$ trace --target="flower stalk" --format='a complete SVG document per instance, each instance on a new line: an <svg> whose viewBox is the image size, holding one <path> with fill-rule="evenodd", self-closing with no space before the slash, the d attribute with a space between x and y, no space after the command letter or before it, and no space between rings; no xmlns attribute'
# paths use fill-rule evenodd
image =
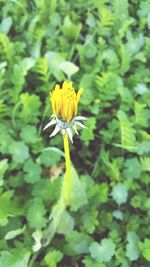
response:
<svg viewBox="0 0 150 267"><path fill-rule="evenodd" d="M68 134L66 133L63 137L64 144L65 160L66 169L65 178L65 197L66 205L68 205L70 201L71 193L71 185L72 181L71 176L71 168L70 153L69 149Z"/></svg>

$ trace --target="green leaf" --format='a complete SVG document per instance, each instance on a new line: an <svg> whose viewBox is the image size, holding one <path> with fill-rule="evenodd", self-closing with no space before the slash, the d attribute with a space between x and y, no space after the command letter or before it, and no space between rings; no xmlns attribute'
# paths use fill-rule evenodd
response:
<svg viewBox="0 0 150 267"><path fill-rule="evenodd" d="M4 185L3 184L3 177L5 172L8 168L9 164L8 166L8 160L6 159L4 159L0 161L0 186Z"/></svg>
<svg viewBox="0 0 150 267"><path fill-rule="evenodd" d="M59 266L56 264L59 263L63 257L63 255L60 251L56 250L52 249L54 250L50 250L46 256L44 257L44 261L46 265L46 266L51 267L55 267Z"/></svg>
<svg viewBox="0 0 150 267"><path fill-rule="evenodd" d="M71 20L69 16L67 15L64 20L63 27L62 25L62 30L65 36L71 39L72 39L76 40L79 36L81 28L82 28L82 24L81 23L77 24L74 24Z"/></svg>
<svg viewBox="0 0 150 267"><path fill-rule="evenodd" d="M107 174L110 179L116 180L118 181L120 177L120 173L118 165L116 160L114 158L112 162L111 163L109 157L109 152L108 152L103 149L102 148L101 154L101 158L106 168L105 169L106 174Z"/></svg>
<svg viewBox="0 0 150 267"><path fill-rule="evenodd" d="M99 184L97 189L99 189L94 191L98 191L100 203L106 203L108 199L108 192L109 188L107 183L101 183L100 186Z"/></svg>
<svg viewBox="0 0 150 267"><path fill-rule="evenodd" d="M75 74L75 73L79 71L79 67L77 66L73 63L68 61L65 61L61 63L60 68L67 76L70 81L71 76Z"/></svg>
<svg viewBox="0 0 150 267"><path fill-rule="evenodd" d="M32 200L31 200L29 204L29 207L27 213L27 218L31 227L33 228L40 229L45 227L47 222L46 218L44 216L46 212L46 210L43 203L41 199L37 198L36 198Z"/></svg>
<svg viewBox="0 0 150 267"><path fill-rule="evenodd" d="M37 135L37 131L36 127L29 125L27 125L23 128L22 128L20 136L21 136L21 137L24 141L25 142L30 144L31 142L31 144L36 142L37 140L41 140L40 139Z"/></svg>
<svg viewBox="0 0 150 267"><path fill-rule="evenodd" d="M112 213L113 217L114 217L119 220L123 220L124 219L124 215L122 211L118 210L114 210Z"/></svg>
<svg viewBox="0 0 150 267"><path fill-rule="evenodd" d="M32 247L33 251L36 252L40 250L42 245L41 243L42 235L42 231L40 230L35 230L37 231L33 232L32 236L35 242L35 243Z"/></svg>
<svg viewBox="0 0 150 267"><path fill-rule="evenodd" d="M10 145L9 150L10 154L12 155L13 159L16 163L23 163L29 156L29 152L28 148L25 144L25 143L20 141L20 142L15 141Z"/></svg>
<svg viewBox="0 0 150 267"><path fill-rule="evenodd" d="M58 163L60 159L63 154L59 152L61 151L50 148L48 150L48 148L45 150L43 150L38 160L39 163L44 165L46 167L52 166L54 164Z"/></svg>
<svg viewBox="0 0 150 267"><path fill-rule="evenodd" d="M6 240L10 240L15 238L17 236L21 234L25 231L25 225L23 228L19 228L15 230L10 231L6 234L4 239Z"/></svg>
<svg viewBox="0 0 150 267"><path fill-rule="evenodd" d="M32 190L32 195L35 197L39 197L44 201L48 200L49 201L56 201L60 192L61 183L61 179L49 180L51 179L42 179L38 181L34 184L33 192Z"/></svg>
<svg viewBox="0 0 150 267"><path fill-rule="evenodd" d="M119 27L122 22L127 20L128 18L129 20L128 15L128 1L126 0L121 0L123 1L118 0L114 0L112 1L113 7L113 13L115 17L116 23L117 21L119 25ZM122 14L122 16L119 15Z"/></svg>
<svg viewBox="0 0 150 267"><path fill-rule="evenodd" d="M114 254L115 254L115 244L111 241L113 240L109 239L106 238L102 240L100 245L98 242L93 242L90 247L89 249L91 254L91 257L95 259L96 261L101 262L109 262Z"/></svg>
<svg viewBox="0 0 150 267"><path fill-rule="evenodd" d="M65 254L70 255L68 256L81 255L89 252L89 246L92 240L91 237L83 233L77 232L78 231L74 231L70 233L66 236L66 238L67 244L64 246L64 250Z"/></svg>
<svg viewBox="0 0 150 267"><path fill-rule="evenodd" d="M64 213L62 215L61 220L59 224L57 232L61 234L65 235L69 233L74 229L74 225L75 223L73 217L68 213L70 212L64 211Z"/></svg>
<svg viewBox="0 0 150 267"><path fill-rule="evenodd" d="M135 86L134 90L140 95L142 95L148 91L148 89L146 85L144 84L139 83Z"/></svg>
<svg viewBox="0 0 150 267"><path fill-rule="evenodd" d="M37 121L37 117L39 114L39 109L41 105L41 103L39 97L39 96L32 94L34 95L29 95L28 93L24 93L20 95L21 105L22 103L22 109L20 113L19 114L20 118L24 121L28 123L36 123Z"/></svg>
<svg viewBox="0 0 150 267"><path fill-rule="evenodd" d="M25 77L27 74L29 69L33 67L35 63L35 60L32 58L23 58L22 60L14 64L13 68L13 72L11 74L11 81L15 86L15 91L13 90L9 91L11 92L9 93L13 100L16 101L18 100L18 95L19 93L22 89L23 85L25 82Z"/></svg>
<svg viewBox="0 0 150 267"><path fill-rule="evenodd" d="M0 32L6 34L7 35L10 30L10 29L12 25L12 19L9 15L8 17L5 17L2 21L0 25Z"/></svg>
<svg viewBox="0 0 150 267"><path fill-rule="evenodd" d="M11 207L11 203L12 203L11 199L13 195L13 191L5 191L7 192L3 192L0 196L0 225L3 226L7 224L8 222L8 216L10 215Z"/></svg>
<svg viewBox="0 0 150 267"><path fill-rule="evenodd" d="M128 244L126 246L126 256L131 260L129 261L134 261L138 259L139 257L139 251L138 246L139 238L135 232L128 232L127 236Z"/></svg>
<svg viewBox="0 0 150 267"><path fill-rule="evenodd" d="M89 257L85 257L85 260L84 258L83 262L85 265L85 267L92 267L90 266L95 267L105 267L107 266L102 263L98 262L98 263L93 260Z"/></svg>
<svg viewBox="0 0 150 267"><path fill-rule="evenodd" d="M87 122L84 123L84 125L88 128L82 129L81 135L81 139L86 143L84 144L88 145L90 141L94 140L94 130L96 127L96 119L93 117L92 117L88 119Z"/></svg>
<svg viewBox="0 0 150 267"><path fill-rule="evenodd" d="M135 130L132 125L132 124L128 119L126 115L123 111L119 110L117 115L120 123L121 137L121 147L124 149L126 149L132 152L137 150L136 143Z"/></svg>
<svg viewBox="0 0 150 267"><path fill-rule="evenodd" d="M132 159L128 159L125 161L125 165L126 169L124 169L123 173L126 178L132 179L136 179L140 178L141 172L142 168L141 170L141 165L138 160L137 158L130 158Z"/></svg>
<svg viewBox="0 0 150 267"><path fill-rule="evenodd" d="M33 159L28 159L25 163L23 168L24 170L27 174L25 174L24 179L27 183L29 183L33 184L37 182L38 180L39 182L40 176L42 171L40 166L36 163L31 160Z"/></svg>
<svg viewBox="0 0 150 267"><path fill-rule="evenodd" d="M72 211L76 211L81 207L86 204L87 204L87 198L84 186L83 185L79 178L79 177L74 167L71 168L72 185L72 190L71 195L70 206Z"/></svg>
<svg viewBox="0 0 150 267"><path fill-rule="evenodd" d="M64 80L64 75L61 69L61 65L65 60L61 55L61 54L56 52L50 51L46 53L45 56L48 60L48 64L50 72L51 72L58 81Z"/></svg>
<svg viewBox="0 0 150 267"><path fill-rule="evenodd" d="M149 262L150 262L150 239L146 238L145 237L144 242L139 242L139 248L142 252L144 258Z"/></svg>
<svg viewBox="0 0 150 267"><path fill-rule="evenodd" d="M127 189L125 185L121 183L119 183L113 187L112 193L111 193L113 198L118 205L120 205L124 203L126 203L128 195L128 193Z"/></svg>
<svg viewBox="0 0 150 267"><path fill-rule="evenodd" d="M98 218L98 211L93 209L91 210L87 210L87 212L83 214L83 216L81 218L82 226L81 224L81 229L85 230L89 233L92 234L94 231L96 227L99 223L97 216Z"/></svg>
<svg viewBox="0 0 150 267"><path fill-rule="evenodd" d="M80 82L79 88L80 87L86 88L85 89L83 97L81 97L81 101L80 99L81 104L88 105L94 100L95 100L95 90L93 90L94 86L94 75L92 74L88 75L90 74L84 74Z"/></svg>
<svg viewBox="0 0 150 267"><path fill-rule="evenodd" d="M140 158L140 159L142 170L150 172L150 157L142 157L144 158Z"/></svg>
<svg viewBox="0 0 150 267"><path fill-rule="evenodd" d="M150 141L143 141L143 142L139 144L138 149L137 151L138 155L142 155L146 153L149 153L150 151Z"/></svg>
<svg viewBox="0 0 150 267"><path fill-rule="evenodd" d="M104 7L103 6L100 10L100 24L102 28L105 28L110 27L114 25L114 17L112 13L110 12L108 8Z"/></svg>
<svg viewBox="0 0 150 267"><path fill-rule="evenodd" d="M16 255L11 253L7 251L2 251L0 259L0 267L8 266L11 267L26 267L28 266L28 262L30 257L30 252L25 252L24 254L20 255Z"/></svg>

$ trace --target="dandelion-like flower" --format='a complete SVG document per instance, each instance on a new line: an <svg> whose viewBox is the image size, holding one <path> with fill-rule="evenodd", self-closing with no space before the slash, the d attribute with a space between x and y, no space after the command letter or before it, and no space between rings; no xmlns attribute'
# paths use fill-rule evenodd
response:
<svg viewBox="0 0 150 267"><path fill-rule="evenodd" d="M74 130L76 134L78 134L77 127L78 126L83 127L81 128L86 128L80 121L86 120L86 118L82 116L76 116L77 114L78 109L78 105L81 95L83 92L83 88L80 88L77 93L75 91L73 87L71 82L64 82L61 89L58 84L57 84L52 92L50 92L50 99L52 104L52 108L53 114L52 114L50 122L47 124L43 130L47 129L48 127L56 125L53 131L50 136L50 137L54 136L60 131L62 132L63 136L67 133L71 141L72 142L73 142L73 138L72 129Z"/></svg>

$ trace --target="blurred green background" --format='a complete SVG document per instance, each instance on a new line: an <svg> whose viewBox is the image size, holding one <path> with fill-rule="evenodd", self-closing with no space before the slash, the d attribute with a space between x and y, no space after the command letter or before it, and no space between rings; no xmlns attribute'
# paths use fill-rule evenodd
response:
<svg viewBox="0 0 150 267"><path fill-rule="evenodd" d="M150 92L149 88L150 80L149 62L150 56L150 0L111 0L79 0L75 1L53 0L0 0L0 7L0 228L0 267L91 267L148 267L150 263L150 196L149 192L150 174ZM73 173L77 182L73 188L73 198L70 206L63 215L57 232L51 244L46 247L42 247L42 232L49 224L52 207L58 201L64 170L63 143L61 134L49 140L50 130L42 131L51 114L49 91L53 89L56 83L61 83L65 80L71 80L75 89L83 86L84 92L79 105L79 114L89 118L86 123L87 129L80 130L79 137L74 135L74 143L71 147L71 158L77 173Z"/></svg>

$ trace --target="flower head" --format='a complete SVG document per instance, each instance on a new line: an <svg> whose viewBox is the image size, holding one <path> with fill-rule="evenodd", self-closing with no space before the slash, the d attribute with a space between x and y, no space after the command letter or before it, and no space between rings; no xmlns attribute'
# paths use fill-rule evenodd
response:
<svg viewBox="0 0 150 267"><path fill-rule="evenodd" d="M50 98L52 105L52 110L53 112L51 121L45 126L44 130L49 127L53 125L56 125L54 130L50 136L51 137L55 135L60 131L61 131L63 135L67 132L70 139L73 143L72 137L72 133L71 128L73 128L77 134L78 134L76 126L78 125L81 127L85 128L85 126L78 120L86 120L86 118L81 116L76 116L77 114L78 109L78 105L81 95L83 92L83 88L80 88L77 93L75 91L73 87L71 82L64 82L61 89L58 84L57 84L52 92L50 92Z"/></svg>

